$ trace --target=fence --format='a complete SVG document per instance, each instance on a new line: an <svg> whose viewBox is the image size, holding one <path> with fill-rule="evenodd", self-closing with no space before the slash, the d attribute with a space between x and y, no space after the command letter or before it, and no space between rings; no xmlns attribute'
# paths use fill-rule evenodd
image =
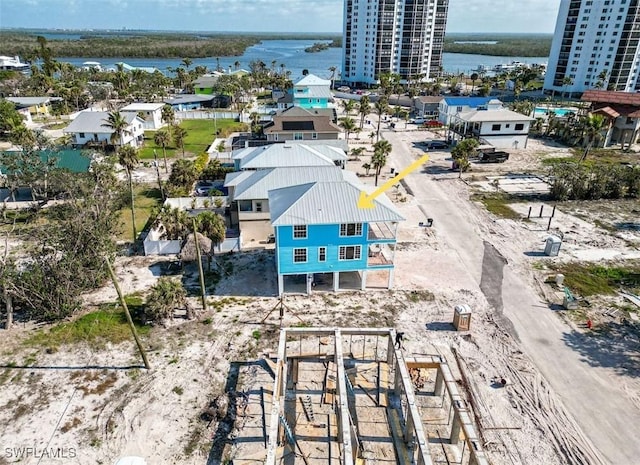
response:
<svg viewBox="0 0 640 465"><path fill-rule="evenodd" d="M225 119L231 119L238 120L242 122L249 122L249 116L243 113L241 115L237 112L228 111L224 112L210 112L198 110L188 110L186 111L179 111L175 112L176 119L181 120L208 119L206 120Z"/></svg>

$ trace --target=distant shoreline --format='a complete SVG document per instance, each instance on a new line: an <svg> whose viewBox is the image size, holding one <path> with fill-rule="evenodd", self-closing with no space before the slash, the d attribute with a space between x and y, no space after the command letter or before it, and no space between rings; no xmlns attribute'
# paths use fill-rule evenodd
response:
<svg viewBox="0 0 640 465"><path fill-rule="evenodd" d="M54 56L74 57L111 58L115 57L130 58L185 58L230 57L243 55L246 49L259 43L264 40L307 40L314 41L312 47L319 41L331 42L331 46L341 48L342 36L334 33L242 33L220 32L127 30L85 30L5 29L0 32L0 47L4 54L21 56L26 59L31 56L38 47L36 39L39 34L46 38ZM553 34L509 33L450 33L445 37L444 52L449 53L495 56L513 56L530 57L549 56Z"/></svg>

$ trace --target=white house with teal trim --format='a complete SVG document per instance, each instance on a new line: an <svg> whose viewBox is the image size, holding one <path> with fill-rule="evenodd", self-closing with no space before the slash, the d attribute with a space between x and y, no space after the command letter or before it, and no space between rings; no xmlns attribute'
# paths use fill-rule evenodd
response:
<svg viewBox="0 0 640 465"><path fill-rule="evenodd" d="M258 147L251 147L232 151L232 156L235 171L253 170L288 167L329 166L338 166L343 168L346 164L348 158L343 149L337 147L320 145L310 146L299 143L292 143L288 141L284 143L274 144Z"/></svg>
<svg viewBox="0 0 640 465"><path fill-rule="evenodd" d="M295 106L307 109L320 108L328 108L332 107L330 101L332 97L331 90L331 81L320 78L312 74L308 74L294 84L293 88L283 97L278 102L278 109L284 109Z"/></svg>
<svg viewBox="0 0 640 465"><path fill-rule="evenodd" d="M294 276L306 281L306 290L309 294L317 275L330 276L333 291L340 290L340 275L358 276L360 289L366 289L368 273L383 271L388 276L387 287L393 287L394 260L398 223L405 220L384 194L374 199L374 209L358 209L358 200L363 187L348 181L332 182L313 182L269 191L270 218L275 231L276 257L279 296L285 292L285 279Z"/></svg>

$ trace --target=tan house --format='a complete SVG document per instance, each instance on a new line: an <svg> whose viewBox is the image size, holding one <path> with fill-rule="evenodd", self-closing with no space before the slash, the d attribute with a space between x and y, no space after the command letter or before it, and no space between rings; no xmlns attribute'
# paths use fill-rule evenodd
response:
<svg viewBox="0 0 640 465"><path fill-rule="evenodd" d="M616 145L621 145L623 146L637 143L640 132L640 94L629 92L598 90L586 90L581 97L582 101L590 102L591 106L591 113L603 115L607 119L606 131L602 142L605 147Z"/></svg>
<svg viewBox="0 0 640 465"><path fill-rule="evenodd" d="M307 110L300 107L291 107L273 116L273 120L263 129L268 141L309 140L337 140L341 131L340 127L333 122L329 112L312 109Z"/></svg>
<svg viewBox="0 0 640 465"><path fill-rule="evenodd" d="M5 99L15 104L15 105L18 110L27 109L32 116L39 117L47 117L51 115L51 103L57 101L62 101L62 98L58 97L50 97L47 96L43 97L8 97Z"/></svg>

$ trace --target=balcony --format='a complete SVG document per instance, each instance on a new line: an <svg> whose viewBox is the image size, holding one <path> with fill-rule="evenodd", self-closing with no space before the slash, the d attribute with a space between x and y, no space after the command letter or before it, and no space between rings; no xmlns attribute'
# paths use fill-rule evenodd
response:
<svg viewBox="0 0 640 465"><path fill-rule="evenodd" d="M368 251L367 260L367 267L373 268L378 267L388 267L394 265L393 259L395 251L395 246L391 247L385 244L378 244L369 247Z"/></svg>
<svg viewBox="0 0 640 465"><path fill-rule="evenodd" d="M397 223L378 222L380 223L369 223L368 230L368 241L392 241L396 239Z"/></svg>

